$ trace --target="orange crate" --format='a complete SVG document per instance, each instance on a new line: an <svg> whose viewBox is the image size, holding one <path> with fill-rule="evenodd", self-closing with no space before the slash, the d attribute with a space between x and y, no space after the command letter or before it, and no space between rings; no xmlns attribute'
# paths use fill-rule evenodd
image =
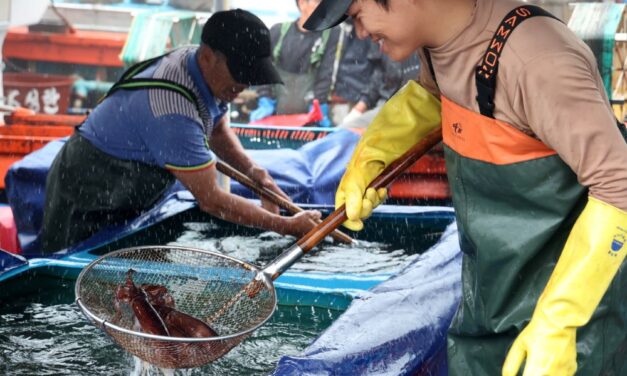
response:
<svg viewBox="0 0 627 376"><path fill-rule="evenodd" d="M10 125L8 126L0 126L0 190L5 188L4 178L8 170L12 164L20 160L25 156L41 148L51 141L73 134L74 128L70 126L41 126L19 125Z"/></svg>
<svg viewBox="0 0 627 376"><path fill-rule="evenodd" d="M390 198L397 199L411 199L442 200L449 199L451 196L449 185L447 179L442 176L419 175L411 174L404 174L399 178L389 187L388 194Z"/></svg>

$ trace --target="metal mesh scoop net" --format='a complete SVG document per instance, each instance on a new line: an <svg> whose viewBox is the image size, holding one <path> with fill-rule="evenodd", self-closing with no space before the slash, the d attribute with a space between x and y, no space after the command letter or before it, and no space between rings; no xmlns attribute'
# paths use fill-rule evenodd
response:
<svg viewBox="0 0 627 376"><path fill-rule="evenodd" d="M86 267L79 276L75 287L76 301L83 312L96 326L100 327L121 347L145 361L163 368L189 368L204 365L222 356L239 343L270 318L275 309L276 297L272 282L257 267L221 254L197 249L173 246L152 246L125 249L108 254L96 260ZM178 311L191 316L209 325L219 335L212 337L181 337L151 334L143 331L133 310L132 304L140 304L135 301L121 302L116 295L119 286L124 286L132 269L132 281L137 286L143 286L145 291L151 286L163 286L173 301L170 305ZM254 284L254 294L247 293Z"/></svg>

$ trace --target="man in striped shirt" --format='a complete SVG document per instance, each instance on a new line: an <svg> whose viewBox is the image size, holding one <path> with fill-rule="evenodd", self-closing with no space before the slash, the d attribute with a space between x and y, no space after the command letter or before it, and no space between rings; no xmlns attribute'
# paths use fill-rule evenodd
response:
<svg viewBox="0 0 627 376"><path fill-rule="evenodd" d="M314 211L307 211L293 217L278 216L278 207L262 200L262 208L222 189L217 185L214 154L265 187L285 196L266 171L249 158L226 121L227 104L248 86L282 82L271 61L269 31L260 19L248 12L238 9L215 13L203 27L202 42L199 47L178 49L164 56L137 64L127 71L57 155L48 175L41 240L43 253L49 253L63 249L86 239L104 227L122 223L136 217L150 208L177 179L193 194L202 210L224 220L292 235L299 236L309 231L321 214Z"/></svg>

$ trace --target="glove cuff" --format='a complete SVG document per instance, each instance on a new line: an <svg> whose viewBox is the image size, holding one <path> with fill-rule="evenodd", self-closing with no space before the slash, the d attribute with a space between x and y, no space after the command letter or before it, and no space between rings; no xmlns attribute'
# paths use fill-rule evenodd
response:
<svg viewBox="0 0 627 376"><path fill-rule="evenodd" d="M589 201L573 227L554 270L538 302L534 316L542 316L556 326L564 328L583 326L588 322L620 267L627 251L626 241L627 237L627 213L615 207L590 196Z"/></svg>

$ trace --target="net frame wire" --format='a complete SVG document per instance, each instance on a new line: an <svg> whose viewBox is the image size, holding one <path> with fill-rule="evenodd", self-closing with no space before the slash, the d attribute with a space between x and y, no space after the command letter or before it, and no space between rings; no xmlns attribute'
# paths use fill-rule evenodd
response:
<svg viewBox="0 0 627 376"><path fill-rule="evenodd" d="M230 256L207 250L181 246L169 246L156 245L125 248L106 254L93 261L82 270L77 279L75 286L75 301L85 316L97 327L104 331L114 342L127 351L155 365L166 368L188 368L197 367L218 359L240 343L271 318L276 310L277 300L276 291L270 277L256 266ZM262 282L264 288L269 294L271 309L255 324L237 332L225 335L203 338L162 336L146 333L123 327L100 317L85 303L81 293L83 282L98 266L112 259L119 258L124 255L140 252L159 252L165 250L175 250L179 252L186 252L213 257L219 260L226 260L252 273L255 277L249 281L244 281L246 286L253 282ZM189 345L189 351L196 351L200 354L192 359L178 359L175 353L182 350L176 346L185 344ZM193 349L208 346L203 352ZM173 352L166 352L170 346ZM133 258L128 259L132 264ZM207 320L202 316L203 321Z"/></svg>

